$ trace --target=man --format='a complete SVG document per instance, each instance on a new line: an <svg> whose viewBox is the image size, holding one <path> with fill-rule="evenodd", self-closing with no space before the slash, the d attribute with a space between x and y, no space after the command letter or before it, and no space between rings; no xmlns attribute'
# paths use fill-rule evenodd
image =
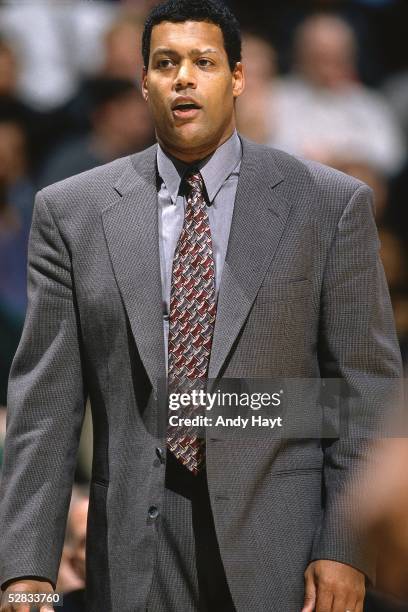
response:
<svg viewBox="0 0 408 612"><path fill-rule="evenodd" d="M143 40L144 69L143 92L154 118L158 146L48 187L37 195L30 245L29 309L21 343L14 361L9 388L9 417L1 495L1 579L3 588L51 591L56 578L86 396L91 398L94 428L94 451L87 538L87 609L91 612L200 610L302 612L362 612L365 575L372 571L339 516L336 492L342 489L361 453L357 441L336 439L325 445L318 439L273 440L229 439L221 431L206 430L206 442L188 432L158 427L163 378L173 390L186 380L222 379L339 377L347 380L355 396L373 397L367 380L400 376L400 361L389 298L379 257L369 189L363 184L334 171L240 139L235 130L234 103L244 88L238 25L229 10L210 1L177 0L155 7L147 20Z"/></svg>
<svg viewBox="0 0 408 612"><path fill-rule="evenodd" d="M393 176L400 172L405 162L406 152L400 129L392 110L379 94L359 82L358 67L358 42L352 27L340 17L324 14L315 14L304 20L295 32L293 55L294 61L292 71L276 85L273 92L274 122L271 126L272 135L268 142L290 153L299 154L340 167L352 163L364 164L381 176Z"/></svg>

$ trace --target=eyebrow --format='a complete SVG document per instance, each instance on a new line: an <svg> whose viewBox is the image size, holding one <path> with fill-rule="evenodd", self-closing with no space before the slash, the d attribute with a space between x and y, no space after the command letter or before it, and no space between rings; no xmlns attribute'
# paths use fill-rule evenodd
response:
<svg viewBox="0 0 408 612"><path fill-rule="evenodd" d="M176 50L168 48L160 47L154 51L153 56L159 55L160 54L175 55L179 56L179 54ZM203 50L201 49L194 48L189 51L189 55L200 55L208 53L218 53L218 49L208 48Z"/></svg>

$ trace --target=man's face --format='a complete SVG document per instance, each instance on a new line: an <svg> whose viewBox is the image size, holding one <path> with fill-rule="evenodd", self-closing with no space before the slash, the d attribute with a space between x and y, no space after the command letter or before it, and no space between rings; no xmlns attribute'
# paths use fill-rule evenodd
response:
<svg viewBox="0 0 408 612"><path fill-rule="evenodd" d="M153 27L151 39L149 65L143 76L143 93L150 106L158 140L170 153L187 162L202 158L214 150L231 135L235 127L234 100L243 91L244 83L241 63L237 63L235 70L231 72L224 44L222 31L217 25L205 22L188 21L180 23L163 22Z"/></svg>

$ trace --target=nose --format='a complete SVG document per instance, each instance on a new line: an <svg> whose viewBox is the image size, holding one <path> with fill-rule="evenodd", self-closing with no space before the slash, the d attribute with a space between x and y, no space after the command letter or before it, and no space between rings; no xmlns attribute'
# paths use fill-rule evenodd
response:
<svg viewBox="0 0 408 612"><path fill-rule="evenodd" d="M178 91L190 88L195 89L197 84L196 79L194 73L194 65L190 62L181 62L180 66L174 81L174 90Z"/></svg>

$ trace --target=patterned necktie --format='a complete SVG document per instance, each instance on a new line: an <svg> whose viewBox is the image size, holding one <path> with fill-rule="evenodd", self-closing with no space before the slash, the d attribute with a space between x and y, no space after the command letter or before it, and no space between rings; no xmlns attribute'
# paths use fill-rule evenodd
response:
<svg viewBox="0 0 408 612"><path fill-rule="evenodd" d="M183 228L175 250L172 273L169 322L168 357L168 393L185 393L195 389L204 389L212 342L216 311L215 290L215 269L211 234L203 190L204 188L202 176L198 170L188 175L185 180L190 189L186 202L186 208ZM169 426L167 430L167 446L180 462L196 476L205 462L205 440L194 433L194 427ZM178 416L187 417L198 413L191 405L184 408L183 413L177 412Z"/></svg>

